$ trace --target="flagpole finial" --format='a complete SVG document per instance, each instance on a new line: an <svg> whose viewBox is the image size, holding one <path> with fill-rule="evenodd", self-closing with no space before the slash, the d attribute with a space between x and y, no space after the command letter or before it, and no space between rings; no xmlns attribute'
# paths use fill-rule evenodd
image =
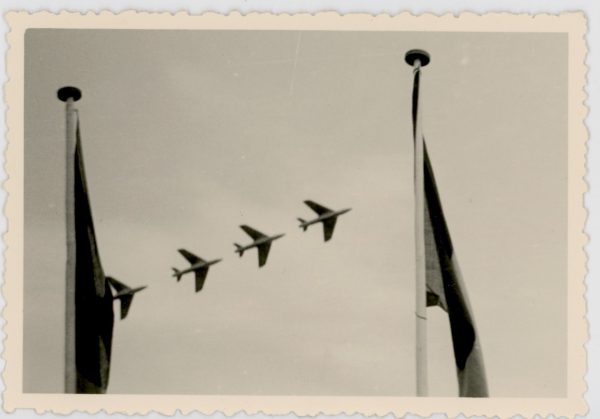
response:
<svg viewBox="0 0 600 419"><path fill-rule="evenodd" d="M430 61L430 57L429 53L423 50L417 49L412 49L407 52L405 56L405 62L411 66L414 66L414 62L418 59L422 67L428 65Z"/></svg>
<svg viewBox="0 0 600 419"><path fill-rule="evenodd" d="M72 100L77 102L80 98L81 100L82 95L81 91L77 88L72 86L67 86L60 88L57 92L57 96L59 100L65 102L70 98L74 99Z"/></svg>

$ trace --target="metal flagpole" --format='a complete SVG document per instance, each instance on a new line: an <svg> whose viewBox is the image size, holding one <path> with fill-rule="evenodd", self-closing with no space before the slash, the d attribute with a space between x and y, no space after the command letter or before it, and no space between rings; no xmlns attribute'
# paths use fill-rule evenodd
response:
<svg viewBox="0 0 600 419"><path fill-rule="evenodd" d="M75 208L75 160L77 121L77 111L73 104L81 98L81 91L77 88L68 86L58 90L57 95L60 100L66 103L66 198L65 202L67 254L66 271L65 352L65 373L64 377L65 393L76 393L77 387L75 325L75 295L76 273Z"/></svg>
<svg viewBox="0 0 600 419"><path fill-rule="evenodd" d="M429 54L422 50L409 50L405 56L405 61L413 67L414 77L412 109L413 121L414 148L415 152L414 163L415 226L416 285L416 380L417 396L427 396L428 391L427 378L427 339L426 294L426 272L424 222L425 203L424 188L424 149L421 116L421 101L419 91L421 68L427 65L430 60Z"/></svg>

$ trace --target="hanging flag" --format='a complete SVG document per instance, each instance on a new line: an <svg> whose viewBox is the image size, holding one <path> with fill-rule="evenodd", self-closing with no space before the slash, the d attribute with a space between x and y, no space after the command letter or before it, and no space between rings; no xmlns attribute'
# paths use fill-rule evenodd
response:
<svg viewBox="0 0 600 419"><path fill-rule="evenodd" d="M448 313L451 330L459 387L459 396L464 397L488 397L488 391L483 360L472 314L451 240L438 193L433 171L426 147L424 147L425 230L426 277L427 295L427 305L440 307Z"/></svg>
<svg viewBox="0 0 600 419"><path fill-rule="evenodd" d="M77 119L75 156L74 199L76 254L75 273L75 360L77 380L76 389L77 393L105 393L108 385L114 315L113 310L113 295L102 268L98 252L85 174L79 126Z"/></svg>

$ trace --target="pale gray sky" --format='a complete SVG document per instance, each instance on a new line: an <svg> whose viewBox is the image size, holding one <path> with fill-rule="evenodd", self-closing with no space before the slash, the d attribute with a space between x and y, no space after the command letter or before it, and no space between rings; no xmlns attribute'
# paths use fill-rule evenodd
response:
<svg viewBox="0 0 600 419"><path fill-rule="evenodd" d="M62 389L64 309L64 107L54 94L63 85L77 85L83 92L80 110L85 161L100 252L105 272L132 286L150 285L136 297L127 320L115 322L110 393L344 395L414 395L414 296L412 154L410 114L411 70L403 61L405 51L417 47L429 50L433 60L423 73L424 129L440 192L480 334L492 396L564 396L566 371L566 244L567 38L556 34L421 33L29 30L26 37L25 133L25 282L24 391L59 393ZM429 327L430 394L455 396L456 382L447 315L431 307ZM320 226L301 233L295 218L313 216L303 201L308 198L334 208L352 207L354 211L340 218L332 242L323 243ZM195 295L191 277L176 283L169 269L188 265L175 251L181 246L206 258L226 258L211 269L204 291ZM255 251L238 258L231 243L249 241L238 225L245 222L266 233L288 233L273 245L267 266L259 271Z"/></svg>

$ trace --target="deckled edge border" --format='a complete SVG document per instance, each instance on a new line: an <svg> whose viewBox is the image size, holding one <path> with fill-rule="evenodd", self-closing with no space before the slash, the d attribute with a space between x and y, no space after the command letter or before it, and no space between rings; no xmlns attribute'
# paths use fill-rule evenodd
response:
<svg viewBox="0 0 600 419"><path fill-rule="evenodd" d="M37 413L50 412L63 415L75 412L98 413L146 414L157 412L168 415L196 412L211 414L218 412L232 416L238 413L305 416L361 414L367 416L392 414L399 417L409 413L425 416L444 411L448 417L480 415L509 417L519 414L526 417L557 415L582 415L587 412L585 375L587 362L585 348L589 335L586 316L585 283L587 256L584 248L588 240L584 228L587 211L583 205L583 197L587 189L585 166L588 134L585 122L587 114L585 85L587 72L585 36L587 32L587 21L584 12L563 13L559 15L537 14L488 13L481 15L465 12L457 16L450 13L438 16L430 13L415 16L407 12L396 15L357 13L342 15L336 12L282 14L232 12L226 15L210 12L194 15L183 12L148 13L130 10L116 14L110 11L80 13L76 12L8 12L5 17L9 26L7 37L7 80L4 97L7 104L7 143L5 158L7 200L4 213L8 221L5 236L5 280L1 291L5 302L3 314L5 339L3 356L5 360L3 401L5 410L10 412L18 408L33 408ZM68 395L60 394L23 394L21 373L15 363L22 360L22 317L17 316L22 307L22 285L9 278L22 278L22 254L23 236L15 233L23 232L23 190L15 183L23 178L23 150L16 149L23 137L23 59L25 30L30 27L59 27L100 28L108 20L111 26L132 29L182 29L181 20L185 20L190 29L245 29L267 22L269 30L359 30L434 31L438 30L464 32L502 32L490 29L490 19L502 19L505 32L524 25L529 32L539 31L542 24L555 24L554 31L569 33L569 158L568 299L569 303L568 334L569 345L568 394L566 398L530 399L525 398L481 399L388 397L362 398L351 397L215 396ZM148 24L148 20L163 19L161 28ZM63 26L47 25L35 26L48 19ZM160 398L167 399L168 406L155 404ZM523 406L534 401L538 407Z"/></svg>

